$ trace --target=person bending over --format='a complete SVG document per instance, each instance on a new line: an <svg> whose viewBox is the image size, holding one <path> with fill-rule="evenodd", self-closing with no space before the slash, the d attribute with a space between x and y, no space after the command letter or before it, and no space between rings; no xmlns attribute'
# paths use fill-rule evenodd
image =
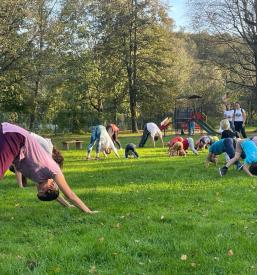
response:
<svg viewBox="0 0 257 275"><path fill-rule="evenodd" d="M172 138L168 143L168 147L172 147L176 142L182 142L183 146L183 150L186 151L189 149L196 155L198 155L198 151L195 148L194 142L193 138L189 137L185 138L183 138L179 136Z"/></svg>
<svg viewBox="0 0 257 275"><path fill-rule="evenodd" d="M213 163L217 164L218 159L217 156L222 154L223 153L227 153L228 156L230 160L234 158L235 154L234 144L233 143L233 139L231 138L224 138L226 139L222 139L212 144L209 148L209 152L206 159L206 166L210 165L209 164L209 163ZM241 163L237 160L235 163L237 170L240 170L242 167Z"/></svg>
<svg viewBox="0 0 257 275"><path fill-rule="evenodd" d="M121 144L119 140L118 141L119 128L114 124L110 124L108 125L107 125L106 129L114 144L116 143L118 147L118 149L121 149Z"/></svg>
<svg viewBox="0 0 257 275"><path fill-rule="evenodd" d="M52 158L39 144L33 136L26 130L16 125L4 122L0 126L0 179L2 179L6 171L7 171L11 164L13 164L19 178L22 174L36 183L38 191L37 196L41 201L49 201L57 199L59 195L59 188L69 201L82 211L88 213L93 213L80 199L71 189L66 180L59 166Z"/></svg>
<svg viewBox="0 0 257 275"><path fill-rule="evenodd" d="M172 146L169 146L168 153L170 157L173 156L186 156L186 153L184 149L183 148L183 143L180 141L178 141L174 143L173 142Z"/></svg>
<svg viewBox="0 0 257 275"><path fill-rule="evenodd" d="M96 125L98 126L94 126L90 129L92 129L90 143L87 148L87 157L85 157L89 160L91 157L91 152L93 148L93 147L96 143L96 159L99 159L99 153L102 151L106 158L108 153L109 155L111 152L111 150L113 150L117 158L119 158L119 155L115 146L105 127L101 125Z"/></svg>
<svg viewBox="0 0 257 275"><path fill-rule="evenodd" d="M257 148L254 138L253 140L247 139L243 139L241 140L237 140L236 145L236 151L234 157L224 166L218 169L221 176L224 176L227 172L229 167L233 164L239 161L240 157L244 154L244 161L243 170L250 176L257 175Z"/></svg>
<svg viewBox="0 0 257 275"><path fill-rule="evenodd" d="M129 156L130 155L134 157L134 158L138 158L139 156L136 150L135 151L136 145L132 143L130 143L126 145L125 150L125 158L127 159Z"/></svg>
<svg viewBox="0 0 257 275"><path fill-rule="evenodd" d="M154 146L155 148L155 143L160 137L163 146L164 148L163 138L161 130L159 128L155 123L151 122L150 123L146 123L144 127L143 135L142 135L140 143L139 142L139 147L144 147L145 144L149 136L151 136L151 139Z"/></svg>

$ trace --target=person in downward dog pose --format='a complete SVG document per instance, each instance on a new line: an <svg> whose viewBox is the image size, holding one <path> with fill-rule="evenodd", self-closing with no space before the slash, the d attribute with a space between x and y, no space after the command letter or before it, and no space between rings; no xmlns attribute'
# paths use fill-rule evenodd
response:
<svg viewBox="0 0 257 275"><path fill-rule="evenodd" d="M121 149L121 144L119 140L118 141L119 128L114 124L110 124L108 125L107 125L106 129L108 133L112 139L113 143L116 143L118 147L118 149Z"/></svg>
<svg viewBox="0 0 257 275"><path fill-rule="evenodd" d="M219 172L221 176L225 176L227 172L229 167L233 164L237 163L242 155L244 159L244 163L242 166L243 170L250 176L257 175L257 145L256 147L257 141L257 137L255 137L251 140L252 139L244 139L240 140L238 139L236 143L236 151L234 157L230 159L230 161L224 166L220 168L219 167Z"/></svg>
<svg viewBox="0 0 257 275"><path fill-rule="evenodd" d="M159 137L161 141L163 146L164 146L162 133L158 126L155 123L151 122L150 123L146 123L144 127L143 136L142 134L141 140L139 144L139 147L144 147L145 144L149 136L151 137L152 142L155 148L155 143Z"/></svg>
<svg viewBox="0 0 257 275"><path fill-rule="evenodd" d="M78 208L84 212L89 213L95 213L89 209L71 189L66 180L59 166L28 131L16 125L5 122L0 125L0 179L2 179L6 171L7 171L11 164L13 164L19 178L22 174L36 183L38 191L37 196L41 201L49 201L57 199L59 195L59 188L67 199ZM22 179L17 178L18 182Z"/></svg>
<svg viewBox="0 0 257 275"><path fill-rule="evenodd" d="M93 147L96 143L96 158L98 161L99 157L99 153L102 152L106 158L108 153L109 155L111 152L111 150L113 150L117 158L119 158L119 155L115 146L105 127L101 125L96 125L98 126L94 126L90 129L92 129L90 143L87 148L87 160L91 159L91 152L93 148Z"/></svg>
<svg viewBox="0 0 257 275"><path fill-rule="evenodd" d="M196 155L198 155L198 151L195 148L194 142L193 138L189 137L185 138L183 138L179 136L172 138L168 143L168 147L171 148L175 143L180 142L183 144L183 149L185 152L189 149ZM182 153L181 153L182 155L184 154Z"/></svg>

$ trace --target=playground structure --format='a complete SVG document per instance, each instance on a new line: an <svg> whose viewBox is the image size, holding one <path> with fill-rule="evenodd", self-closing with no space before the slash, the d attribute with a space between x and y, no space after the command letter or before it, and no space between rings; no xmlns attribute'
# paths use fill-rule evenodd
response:
<svg viewBox="0 0 257 275"><path fill-rule="evenodd" d="M173 123L175 130L178 134L179 130L182 136L187 131L190 136L194 131L198 131L202 133L203 129L206 132L211 135L215 135L220 134L207 123L207 116L203 113L202 106L203 106L202 97L197 95L192 95L185 97L178 97L175 102L175 109L173 119Z"/></svg>

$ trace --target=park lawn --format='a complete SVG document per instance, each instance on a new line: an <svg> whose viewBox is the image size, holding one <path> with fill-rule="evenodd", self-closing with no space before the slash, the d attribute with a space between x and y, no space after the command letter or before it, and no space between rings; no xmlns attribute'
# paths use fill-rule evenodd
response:
<svg viewBox="0 0 257 275"><path fill-rule="evenodd" d="M166 149L161 148L151 149L147 143L148 148L138 149L140 159L116 159L113 154L106 160L84 161L85 151L72 150L63 152L65 157L64 173L73 190L94 210L99 210L100 213L93 215L84 214L77 209L66 209L54 202L41 202L36 199L35 188L31 182L28 187L22 190L18 189L13 175L9 172L0 185L0 215L1 231L0 254L0 274L257 274L257 202L257 178L249 178L241 172L236 172L233 167L223 179L218 175L217 167L204 168L204 160L207 152L201 152L198 157L189 153L187 157L167 157ZM138 143L138 136L120 138L123 145L130 141ZM59 144L64 137L60 137L55 141ZM223 165L223 157L220 157L219 164Z"/></svg>

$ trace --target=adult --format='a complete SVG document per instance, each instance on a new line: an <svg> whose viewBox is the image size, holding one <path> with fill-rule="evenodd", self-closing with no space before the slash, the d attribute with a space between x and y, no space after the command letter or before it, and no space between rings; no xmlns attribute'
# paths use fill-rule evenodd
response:
<svg viewBox="0 0 257 275"><path fill-rule="evenodd" d="M118 147L118 149L121 149L121 144L119 140L118 141L119 128L114 124L110 124L106 126L106 129L114 144L115 143L116 143Z"/></svg>
<svg viewBox="0 0 257 275"><path fill-rule="evenodd" d="M15 169L20 175L22 174L36 183L38 191L37 196L40 200L45 201L55 200L59 195L59 189L61 190L68 200L72 202L76 207L87 213L93 213L80 199L71 189L66 181L64 176L59 166L28 131L16 125L4 122L0 126L0 179L3 178L6 171L13 162Z"/></svg>
<svg viewBox="0 0 257 275"><path fill-rule="evenodd" d="M96 125L98 126L93 126L91 129L91 136L90 143L87 148L87 159L89 160L91 157L91 152L93 148L93 147L96 143L96 159L99 159L99 153L102 151L106 158L108 154L113 150L117 158L118 157L119 159L119 155L115 146L105 127L101 125Z"/></svg>
<svg viewBox="0 0 257 275"><path fill-rule="evenodd" d="M183 138L179 136L172 138L168 143L168 145L171 149L175 143L180 142L183 144L183 148L181 148L185 151L187 151L189 149L196 155L198 155L198 151L195 148L194 142L193 138L189 137L185 138Z"/></svg>
<svg viewBox="0 0 257 275"><path fill-rule="evenodd" d="M143 136L142 134L141 140L139 144L139 147L144 147L145 144L149 136L151 137L152 142L155 148L155 141L157 141L159 137L161 141L163 146L164 146L162 133L158 126L154 123L153 122L149 122L144 125Z"/></svg>
<svg viewBox="0 0 257 275"><path fill-rule="evenodd" d="M206 164L208 167L209 163L217 163L217 156L223 153L225 153L228 155L229 159L233 159L235 155L235 152L233 140L232 138L224 138L212 144L209 148L209 152L206 159ZM242 167L241 163L237 160L235 163L236 166L239 171Z"/></svg>
<svg viewBox="0 0 257 275"><path fill-rule="evenodd" d="M244 109L242 109L239 102L235 102L235 107L233 116L233 120L235 128L235 132L236 131L242 134L243 138L247 138L246 132L245 131L246 117L246 113Z"/></svg>
<svg viewBox="0 0 257 275"><path fill-rule="evenodd" d="M231 108L231 104L229 103L228 102L225 106L224 115L224 119L228 119L230 126L231 130L234 131L235 131L233 118L234 114L234 110L232 109Z"/></svg>
<svg viewBox="0 0 257 275"><path fill-rule="evenodd" d="M257 154L256 137L254 141L254 138L253 140L247 139L237 140L236 147L236 151L234 157L230 159L230 161L224 166L218 169L221 176L223 176L227 173L228 169L232 164L237 163L242 155L244 155L244 161L243 170L250 176L257 175Z"/></svg>

